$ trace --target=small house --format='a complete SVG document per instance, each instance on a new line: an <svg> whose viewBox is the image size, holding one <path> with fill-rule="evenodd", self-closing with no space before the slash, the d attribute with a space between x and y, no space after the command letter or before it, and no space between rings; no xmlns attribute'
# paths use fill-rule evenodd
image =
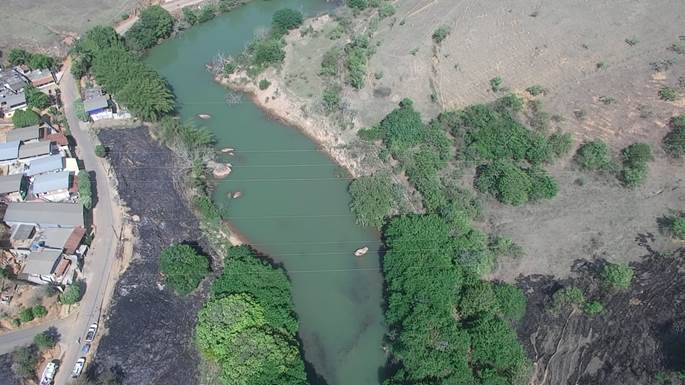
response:
<svg viewBox="0 0 685 385"><path fill-rule="evenodd" d="M27 108L27 103L25 95L23 91L15 93L6 89L0 89L0 113L6 117L4 118L11 118L16 110L22 110Z"/></svg>
<svg viewBox="0 0 685 385"><path fill-rule="evenodd" d="M56 83L56 79L52 71L48 69L34 69L32 70L27 67L23 66L15 67L15 72L19 74L25 78L33 87L39 88L47 86Z"/></svg>
<svg viewBox="0 0 685 385"><path fill-rule="evenodd" d="M12 141L10 142L0 143L0 164L6 164L13 163L17 160L19 152L20 142L18 141Z"/></svg>
<svg viewBox="0 0 685 385"><path fill-rule="evenodd" d="M0 89L3 89L15 94L16 94L23 90L27 84L27 80L21 75L10 69L0 70Z"/></svg>
<svg viewBox="0 0 685 385"><path fill-rule="evenodd" d="M53 249L41 249L43 250L33 251L27 256L26 261L21 271L21 277L26 280L39 284L46 284L59 282L65 273L67 269L62 266L58 270L62 257L62 251Z"/></svg>
<svg viewBox="0 0 685 385"><path fill-rule="evenodd" d="M38 175L34 178L31 188L31 193L37 198L53 202L62 202L68 200L70 197L70 189L71 185L70 180L70 174L67 170L54 173L46 173Z"/></svg>
<svg viewBox="0 0 685 385"><path fill-rule="evenodd" d="M16 128L7 132L6 137L6 142L15 141L20 141L24 143L28 142L37 141L41 136L41 129L38 125L28 126L29 127Z"/></svg>
<svg viewBox="0 0 685 385"><path fill-rule="evenodd" d="M8 175L0 176L0 198L5 201L9 201L13 202L22 201L26 197L27 189L27 184L25 179L22 174L14 174L12 175Z"/></svg>
<svg viewBox="0 0 685 385"><path fill-rule="evenodd" d="M84 227L84 217L82 205L77 203L28 202L10 202L7 206L3 219L6 224L10 226L17 226L21 224L31 224L40 226L41 228L62 227L66 227L71 228L79 226Z"/></svg>
<svg viewBox="0 0 685 385"><path fill-rule="evenodd" d="M24 173L29 177L38 175L44 173L62 171L65 167L65 158L60 154L54 154L41 158L29 161L24 169Z"/></svg>
<svg viewBox="0 0 685 385"><path fill-rule="evenodd" d="M52 142L48 141L40 141L36 142L23 144L19 147L18 158L25 161L38 158L40 157L44 157L51 154L52 150Z"/></svg>

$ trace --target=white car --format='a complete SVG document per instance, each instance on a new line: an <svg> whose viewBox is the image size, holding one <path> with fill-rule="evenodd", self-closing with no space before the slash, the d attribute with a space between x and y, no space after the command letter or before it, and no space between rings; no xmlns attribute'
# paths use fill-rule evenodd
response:
<svg viewBox="0 0 685 385"><path fill-rule="evenodd" d="M76 362L72 371L72 378L76 378L79 377L83 370L85 365L86 359L85 357L80 357Z"/></svg>
<svg viewBox="0 0 685 385"><path fill-rule="evenodd" d="M88 342L92 342L94 339L98 328L98 324L96 323L94 323L90 325L86 335L85 337L85 341Z"/></svg>
<svg viewBox="0 0 685 385"><path fill-rule="evenodd" d="M48 363L46 367L43 372L40 382L40 385L52 385L56 371L58 367L58 366L57 362L53 361L49 363Z"/></svg>

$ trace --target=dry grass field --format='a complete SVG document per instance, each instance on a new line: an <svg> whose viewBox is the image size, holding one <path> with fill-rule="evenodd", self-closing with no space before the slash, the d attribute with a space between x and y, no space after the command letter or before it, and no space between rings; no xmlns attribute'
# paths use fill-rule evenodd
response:
<svg viewBox="0 0 685 385"><path fill-rule="evenodd" d="M399 0L392 2L397 12L374 25L372 13L362 13L353 18L353 28L357 34L372 31L371 45L376 50L369 61L364 87L357 91L346 85L341 92L347 119L353 120L355 129L340 128L340 115L324 116L320 99L326 83L319 74L323 53L335 46L342 47L350 40L330 38L340 19L322 16L289 37L286 59L281 69L264 74L278 85L279 98L289 106L301 106L303 126L319 125L342 147L356 147L356 130L376 124L404 98L409 96L426 121L443 111L462 108L470 104L488 102L504 94L491 91L490 80L499 76L507 90L528 98L525 88L540 84L547 92L539 98L550 117L549 127L571 133L576 146L586 140L600 138L608 142L617 156L622 147L637 141L651 143L656 159L651 165L647 184L635 190L623 188L614 177L579 172L569 157L549 169L560 183L560 194L552 201L512 208L489 200L489 214L483 226L498 234L511 237L525 248L527 256L501 264L494 277L513 281L518 275L540 273L567 276L574 261L581 258L635 261L644 253L635 240L637 233L655 233L660 246L673 247L671 240L658 234L656 220L670 209L681 209L685 203L683 161L667 158L660 145L671 117L685 112L685 97L670 103L659 98L659 88L670 85L685 95L685 55L668 48L675 44L685 45L685 8L680 0L621 0L603 1L563 0L547 3L530 0L503 1L451 0ZM439 45L431 38L435 30L444 26L451 31Z"/></svg>
<svg viewBox="0 0 685 385"><path fill-rule="evenodd" d="M2 0L0 7L0 49L4 52L12 48L19 47L36 51L46 51L56 55L63 55L66 51L66 42L95 25L100 24L110 25L119 20L125 14L138 5L142 0Z"/></svg>

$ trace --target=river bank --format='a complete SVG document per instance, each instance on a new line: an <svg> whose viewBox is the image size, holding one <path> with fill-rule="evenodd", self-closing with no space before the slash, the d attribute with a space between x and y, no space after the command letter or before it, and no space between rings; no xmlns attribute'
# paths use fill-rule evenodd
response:
<svg viewBox="0 0 685 385"><path fill-rule="evenodd" d="M96 362L98 368L105 369L116 366L123 374L123 384L151 384L160 383L191 384L196 382L199 357L195 350L192 337L196 313L206 298L209 279L205 281L199 290L187 297L180 297L164 287L159 274L159 254L163 248L178 242L198 242L197 246L205 250L211 249L184 194L186 167L174 153L154 140L144 127L123 130L102 130L99 134L100 141L111 150L109 156L113 171L117 179L120 197L125 202L134 221L133 233L135 241L132 259L115 287L110 308L105 321L108 331L100 341ZM221 261L212 260L213 271L219 270Z"/></svg>

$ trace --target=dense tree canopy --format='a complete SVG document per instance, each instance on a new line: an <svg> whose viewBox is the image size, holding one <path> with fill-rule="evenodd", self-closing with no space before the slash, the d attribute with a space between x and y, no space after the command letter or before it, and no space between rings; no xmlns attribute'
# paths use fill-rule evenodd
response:
<svg viewBox="0 0 685 385"><path fill-rule="evenodd" d="M51 57L43 54L37 53L31 53L25 50L21 49L14 49L9 52L8 60L11 65L26 65L33 69L50 69L54 68L56 64L55 60Z"/></svg>
<svg viewBox="0 0 685 385"><path fill-rule="evenodd" d="M298 327L290 294L290 284L283 271L270 265L247 246L231 247L226 258L224 272L212 285L212 297L199 313L196 328L197 344L204 357L217 363L221 369L219 379L225 385L269 385L273 384L294 385L306 385L307 381L296 335Z"/></svg>
<svg viewBox="0 0 685 385"><path fill-rule="evenodd" d="M140 17L129 30L125 34L126 45L132 50L140 52L155 46L160 39L164 39L169 37L173 30L174 19L165 9L158 5L154 5L147 8L141 13Z"/></svg>
<svg viewBox="0 0 685 385"><path fill-rule="evenodd" d="M160 258L160 272L164 275L165 283L180 294L184 295L188 294L197 288L209 271L209 262L206 256L199 254L194 248L189 245L183 244L178 244L169 247L162 251Z"/></svg>
<svg viewBox="0 0 685 385"><path fill-rule="evenodd" d="M32 110L29 109L25 110L19 110L15 111L12 117L12 121L13 125L17 128L26 127L39 124L41 120L39 115Z"/></svg>
<svg viewBox="0 0 685 385"><path fill-rule="evenodd" d="M378 175L357 178L350 183L349 190L351 197L350 207L358 223L364 226L372 226L379 229L383 224L385 217L389 215L394 205L394 198L393 185L390 179L387 175Z"/></svg>
<svg viewBox="0 0 685 385"><path fill-rule="evenodd" d="M272 18L272 24L273 28L276 33L284 33L292 29L299 27L303 22L303 16L301 12L291 9L287 8L285 9L281 9L275 12Z"/></svg>
<svg viewBox="0 0 685 385"><path fill-rule="evenodd" d="M42 110L50 106L50 97L46 94L42 92L34 87L26 87L25 92L27 104L29 107L39 109L37 110Z"/></svg>

